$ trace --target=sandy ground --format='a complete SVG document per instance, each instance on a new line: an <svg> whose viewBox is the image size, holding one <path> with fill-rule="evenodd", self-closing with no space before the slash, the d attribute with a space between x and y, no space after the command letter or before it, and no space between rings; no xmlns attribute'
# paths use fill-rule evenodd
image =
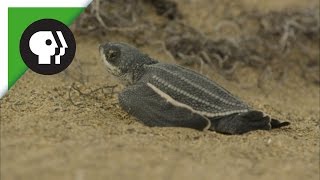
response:
<svg viewBox="0 0 320 180"><path fill-rule="evenodd" d="M246 101L254 107L263 111L279 119L290 121L291 126L270 131L256 131L241 135L227 136L210 131L204 132L183 128L151 128L141 124L121 110L117 103L117 92L124 88L119 81L105 71L98 54L97 45L108 40L101 38L77 37L77 52L76 59L66 72L51 76L42 76L29 71L25 74L1 101L1 179L6 180L17 179L73 179L77 180L94 179L300 179L319 179L319 86L308 82L296 75L294 70L290 71L283 83L267 80L261 89L256 87L256 79L260 72L249 68L243 68L237 72L240 81L228 81L208 67L204 67L203 73ZM159 48L151 46L140 48L154 58L173 63ZM118 85L112 94L110 86ZM114 37L113 41L125 40ZM104 90L94 90L105 86ZM85 80L85 84L78 83Z"/></svg>

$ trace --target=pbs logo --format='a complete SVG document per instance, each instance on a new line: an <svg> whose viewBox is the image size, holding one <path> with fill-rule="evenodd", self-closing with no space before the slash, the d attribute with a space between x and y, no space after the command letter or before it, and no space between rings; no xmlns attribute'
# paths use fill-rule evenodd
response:
<svg viewBox="0 0 320 180"><path fill-rule="evenodd" d="M65 53L65 49L69 47L68 46L61 31L56 31L57 34L62 45L59 50L59 52L56 56L56 48L60 48L59 47L55 39L54 40L53 32L49 31L39 31L32 35L29 41L29 45L30 49L34 54L38 55L38 64L51 64L51 58L54 54L55 56L55 64L60 64L60 57L64 55Z"/></svg>
<svg viewBox="0 0 320 180"><path fill-rule="evenodd" d="M62 23L56 20L52 19L43 19L35 22L28 26L25 31L24 31L20 40L20 53L22 58L25 63L31 70L40 74L46 75L50 75L58 73L66 69L71 63L74 57L76 49L75 39L72 33L68 27Z"/></svg>

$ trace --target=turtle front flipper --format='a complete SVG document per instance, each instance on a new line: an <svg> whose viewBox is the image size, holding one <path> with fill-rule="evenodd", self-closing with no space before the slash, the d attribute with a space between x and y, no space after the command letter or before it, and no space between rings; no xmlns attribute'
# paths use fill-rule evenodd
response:
<svg viewBox="0 0 320 180"><path fill-rule="evenodd" d="M228 116L222 117L218 119L211 119L211 127L210 129L221 133L230 134L241 134L254 130L270 130L272 127L273 123L276 123L273 125L281 125L280 121L279 120L277 124L276 121L272 121L271 118L260 111L249 111L249 112L237 114L233 114Z"/></svg>
<svg viewBox="0 0 320 180"><path fill-rule="evenodd" d="M196 114L184 107L178 106L173 104L163 97L158 94L151 88L147 84L143 83L139 83L134 85L127 87L124 91L119 94L119 102L121 107L130 114L134 116L141 121L146 125L150 126L171 127L186 127L201 130L207 129L212 125L209 119L198 114Z"/></svg>

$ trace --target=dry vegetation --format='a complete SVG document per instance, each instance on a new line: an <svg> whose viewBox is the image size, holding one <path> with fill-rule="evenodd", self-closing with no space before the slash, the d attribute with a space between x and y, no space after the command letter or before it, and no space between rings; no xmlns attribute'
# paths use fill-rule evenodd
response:
<svg viewBox="0 0 320 180"><path fill-rule="evenodd" d="M129 1L123 0L115 1L111 0L105 1L96 0L77 21L74 29L80 34L106 38L115 35L121 35L138 47L153 44L159 44L168 55L182 65L193 66L208 66L216 69L229 79L237 80L233 73L239 69L246 66L254 67L265 74L272 71L271 78L279 80L286 78L287 72L291 66L299 67L299 73L305 80L320 85L319 68L319 51L320 29L319 9L317 6L307 9L286 9L282 11L275 11L261 12L245 8L241 2L224 1L222 6L219 1L212 1L211 7L217 7L209 16L217 16L214 24L207 24L204 30L195 28L192 23L184 19L184 15L179 10L179 6L174 1L164 0L149 1L145 0L137 0ZM155 13L165 18L154 17Z"/></svg>

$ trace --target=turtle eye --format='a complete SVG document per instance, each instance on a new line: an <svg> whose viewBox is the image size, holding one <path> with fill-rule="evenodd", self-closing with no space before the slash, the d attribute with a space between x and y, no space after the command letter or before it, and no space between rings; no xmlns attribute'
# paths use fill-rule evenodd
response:
<svg viewBox="0 0 320 180"><path fill-rule="evenodd" d="M116 48L110 48L112 49L108 49L105 54L106 54L106 58L108 62L109 61L111 63L115 63L119 57L120 53L118 49Z"/></svg>

